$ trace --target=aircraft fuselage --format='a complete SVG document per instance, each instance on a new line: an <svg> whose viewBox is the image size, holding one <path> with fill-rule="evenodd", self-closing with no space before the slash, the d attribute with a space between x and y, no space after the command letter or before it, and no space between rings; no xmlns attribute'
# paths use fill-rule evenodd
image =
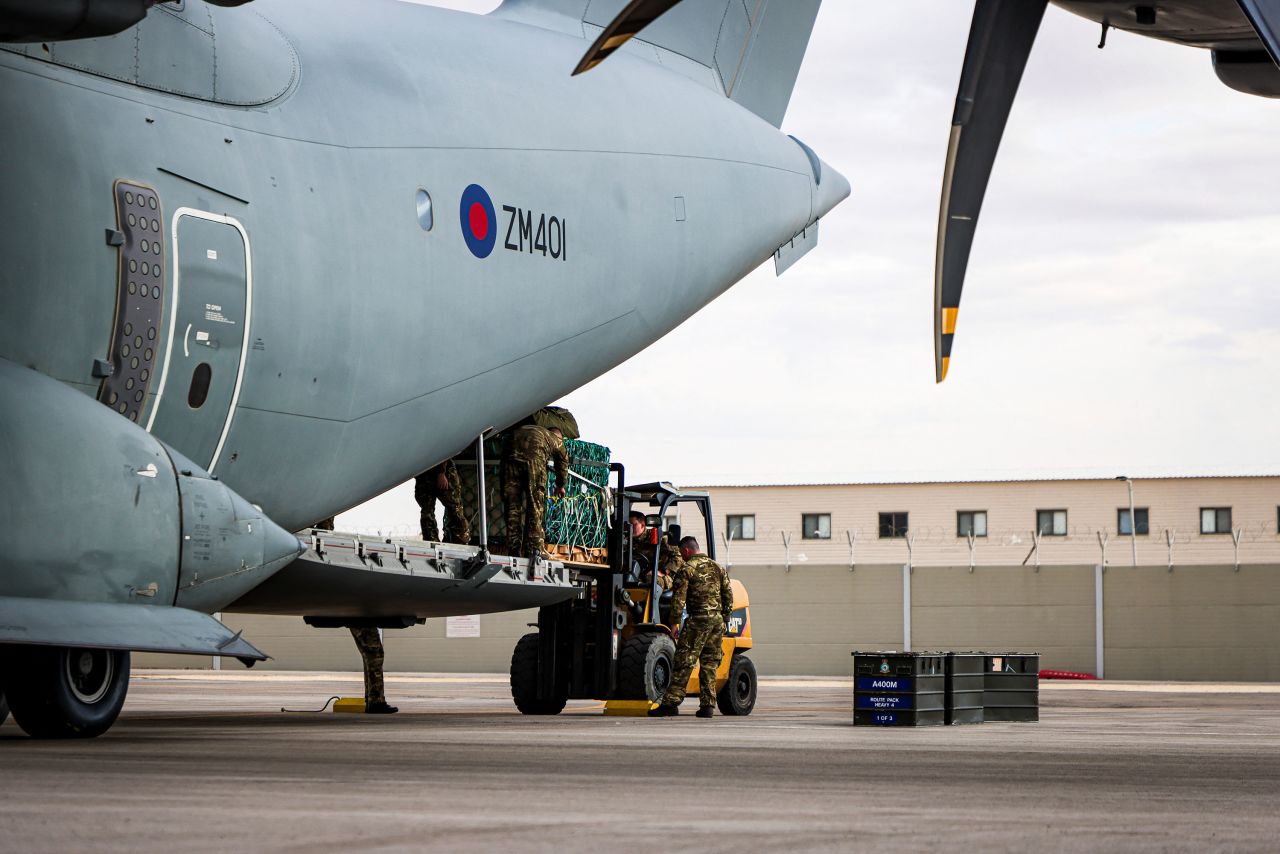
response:
<svg viewBox="0 0 1280 854"><path fill-rule="evenodd" d="M374 495L461 449L482 430L505 425L628 359L715 298L848 192L835 172L823 199L804 151L771 125L709 89L646 61L621 56L590 76L568 77L583 41L543 29L401 3L259 2L212 20L255 14L252 28L215 30L214 81L174 78L177 91L211 88L196 98L157 90L169 69L183 75L182 50L129 33L93 41L94 49L31 45L0 53L0 146L7 227L0 233L6 309L0 321L0 355L97 396L103 361L122 371L141 351L153 367L120 399L143 392L132 416L287 528L296 529ZM117 229L117 196L157 202L152 222L129 240L148 239L152 287L161 289L155 335L122 357L117 301L118 250L103 235ZM113 64L151 61L147 86L112 78ZM430 197L431 229L422 227L423 192ZM199 58L207 37L197 36L190 51Z"/></svg>

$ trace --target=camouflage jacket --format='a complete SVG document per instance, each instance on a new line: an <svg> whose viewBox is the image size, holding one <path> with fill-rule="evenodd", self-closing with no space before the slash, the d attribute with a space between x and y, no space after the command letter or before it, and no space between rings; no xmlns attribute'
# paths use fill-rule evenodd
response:
<svg viewBox="0 0 1280 854"><path fill-rule="evenodd" d="M659 585L662 590L671 590L676 573L683 562L683 558L667 539L663 537L660 541L659 552ZM641 579L647 586L652 580L652 565L655 548L649 540L651 528L647 528L641 539L632 538L632 558L641 565Z"/></svg>
<svg viewBox="0 0 1280 854"><path fill-rule="evenodd" d="M512 436L510 458L526 462L534 473L546 470L548 462L554 461L555 474L557 487L568 489L568 479L569 458L563 442L547 429L534 425L527 425L516 430Z"/></svg>
<svg viewBox="0 0 1280 854"><path fill-rule="evenodd" d="M671 610L671 620L678 620L681 611L687 609L689 618L715 618L727 623L733 610L732 592L727 574L717 563L704 554L697 554L683 563L676 572L673 587L674 592Z"/></svg>

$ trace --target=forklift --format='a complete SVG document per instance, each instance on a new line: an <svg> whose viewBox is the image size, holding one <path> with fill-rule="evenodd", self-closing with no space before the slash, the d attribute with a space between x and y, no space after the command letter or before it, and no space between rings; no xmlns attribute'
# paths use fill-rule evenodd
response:
<svg viewBox="0 0 1280 854"><path fill-rule="evenodd" d="M644 710L658 703L674 675L675 636L670 626L682 624L684 615L669 613L672 593L661 589L659 573L662 537L678 550L682 527L670 521L667 513L677 507L682 512L700 511L704 525L700 542L709 558L716 558L710 498L705 492L683 492L666 482L626 486L624 466L614 462L609 469L616 478L606 565L572 563L582 588L576 598L539 609L537 631L524 635L515 646L510 669L511 692L517 709L527 715L557 715L571 698L605 701L608 707L630 701ZM752 646L748 596L744 585L731 578L734 606L723 640L723 657L716 676L717 704L722 715L747 716L754 708L757 692L756 669L746 653ZM648 524L648 542L632 543L628 521L633 510L645 513ZM695 666L687 686L692 695L698 692L698 670Z"/></svg>

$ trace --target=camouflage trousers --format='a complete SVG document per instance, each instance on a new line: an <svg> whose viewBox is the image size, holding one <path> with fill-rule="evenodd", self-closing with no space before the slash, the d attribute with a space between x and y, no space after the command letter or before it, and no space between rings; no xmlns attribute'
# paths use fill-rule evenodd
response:
<svg viewBox="0 0 1280 854"><path fill-rule="evenodd" d="M541 471L535 472L528 462L520 459L508 459L503 462L502 471L503 498L506 516L506 534L508 553L514 556L533 557L545 548L544 516L546 505L546 474Z"/></svg>
<svg viewBox="0 0 1280 854"><path fill-rule="evenodd" d="M361 628L351 627L350 631L361 655L363 663L366 704L385 702L384 685L384 650L379 630L375 628Z"/></svg>
<svg viewBox="0 0 1280 854"><path fill-rule="evenodd" d="M686 687L695 664L700 665L699 680L699 694L700 706L707 707L714 705L716 676L722 658L723 622L717 617L691 617L686 620L678 638L672 680L662 701L662 705L679 705L686 696Z"/></svg>
<svg viewBox="0 0 1280 854"><path fill-rule="evenodd" d="M423 539L432 542L441 542L435 511L435 505L437 500L445 506L444 522L445 536L443 542L466 544L471 540L469 525L462 503L461 482L455 463L451 460L417 477L415 483L415 498L420 508L420 524ZM449 490L440 490L437 477L443 471L447 478Z"/></svg>

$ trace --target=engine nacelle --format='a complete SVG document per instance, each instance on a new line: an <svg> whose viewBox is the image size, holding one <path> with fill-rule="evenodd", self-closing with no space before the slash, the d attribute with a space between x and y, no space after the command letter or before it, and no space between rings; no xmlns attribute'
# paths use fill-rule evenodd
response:
<svg viewBox="0 0 1280 854"><path fill-rule="evenodd" d="M129 421L91 398L43 374L0 359L0 516L6 523L0 545L0 596L70 601L166 605L213 613L241 596L298 556L304 546L231 489Z"/></svg>
<svg viewBox="0 0 1280 854"><path fill-rule="evenodd" d="M1215 72L1223 84L1237 91L1254 96L1273 98L1280 98L1280 70L1266 51L1212 51L1212 59Z"/></svg>
<svg viewBox="0 0 1280 854"><path fill-rule="evenodd" d="M107 36L121 32L142 20L156 0L0 0L0 42L31 42L69 40Z"/></svg>

